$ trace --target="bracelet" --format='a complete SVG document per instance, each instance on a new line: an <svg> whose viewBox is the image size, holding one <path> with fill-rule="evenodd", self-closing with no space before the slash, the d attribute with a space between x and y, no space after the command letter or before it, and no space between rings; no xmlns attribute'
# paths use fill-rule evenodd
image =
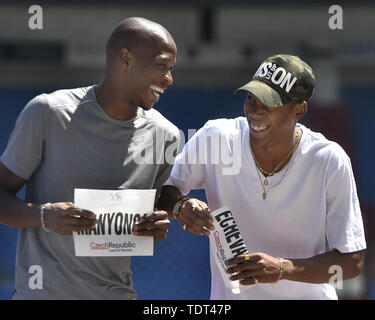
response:
<svg viewBox="0 0 375 320"><path fill-rule="evenodd" d="M40 209L40 219L42 228L47 232L50 232L50 230L46 227L44 219L44 211L47 205L48 205L51 203L47 203L43 205L42 206Z"/></svg>
<svg viewBox="0 0 375 320"><path fill-rule="evenodd" d="M182 196L179 196L173 210L173 219L178 219L179 213L180 215L181 210L184 206L185 202L192 198L189 197L184 195L180 195Z"/></svg>
<svg viewBox="0 0 375 320"><path fill-rule="evenodd" d="M280 266L280 272L278 277L276 281L273 282L273 284L275 284L279 282L281 280L284 269L283 268L284 259L283 258L279 258Z"/></svg>

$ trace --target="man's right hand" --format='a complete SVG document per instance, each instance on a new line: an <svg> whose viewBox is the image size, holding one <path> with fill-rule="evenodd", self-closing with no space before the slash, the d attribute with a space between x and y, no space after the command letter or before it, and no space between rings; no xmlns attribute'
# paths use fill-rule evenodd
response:
<svg viewBox="0 0 375 320"><path fill-rule="evenodd" d="M92 212L87 210L76 208L72 202L59 202L45 205L44 214L44 219L45 227L50 231L58 233L62 235L71 235L73 231L81 231L90 229L94 228L98 221L95 214Z"/></svg>
<svg viewBox="0 0 375 320"><path fill-rule="evenodd" d="M210 210L205 202L194 198L191 198L185 202L178 216L178 222L183 229L197 235L210 235L210 231L214 230L213 219L210 214Z"/></svg>

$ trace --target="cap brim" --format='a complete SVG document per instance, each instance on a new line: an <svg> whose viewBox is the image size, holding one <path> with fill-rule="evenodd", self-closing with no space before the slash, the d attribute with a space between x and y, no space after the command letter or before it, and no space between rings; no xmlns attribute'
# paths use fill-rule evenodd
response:
<svg viewBox="0 0 375 320"><path fill-rule="evenodd" d="M282 106L291 100L281 95L267 84L261 81L257 80L252 80L243 86L237 89L234 94L236 94L242 91L246 91L250 92L258 98L265 106L274 108Z"/></svg>

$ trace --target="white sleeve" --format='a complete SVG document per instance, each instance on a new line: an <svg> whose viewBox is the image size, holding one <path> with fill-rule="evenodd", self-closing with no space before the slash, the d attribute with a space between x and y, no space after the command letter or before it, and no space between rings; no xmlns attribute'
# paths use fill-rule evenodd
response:
<svg viewBox="0 0 375 320"><path fill-rule="evenodd" d="M326 233L328 244L331 249L336 249L343 253L359 251L366 248L366 244L361 211L357 194L356 185L349 157L348 157L342 149L338 157L333 155L327 169L327 210Z"/></svg>
<svg viewBox="0 0 375 320"><path fill-rule="evenodd" d="M206 162L207 140L205 137L208 130L207 125L198 130L190 140L186 143L181 152L177 155L170 177L163 185L172 185L178 187L183 194L188 194L193 189L203 189L204 187L205 173L207 161Z"/></svg>

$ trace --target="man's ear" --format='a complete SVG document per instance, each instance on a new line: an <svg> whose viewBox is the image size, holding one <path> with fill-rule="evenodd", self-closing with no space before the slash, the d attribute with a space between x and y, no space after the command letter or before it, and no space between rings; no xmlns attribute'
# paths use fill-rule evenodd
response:
<svg viewBox="0 0 375 320"><path fill-rule="evenodd" d="M120 62L121 66L123 66L127 68L131 66L133 63L133 57L131 53L128 48L122 48L120 51Z"/></svg>
<svg viewBox="0 0 375 320"><path fill-rule="evenodd" d="M298 103L295 106L295 110L296 122L304 117L307 111L307 102L305 101Z"/></svg>

